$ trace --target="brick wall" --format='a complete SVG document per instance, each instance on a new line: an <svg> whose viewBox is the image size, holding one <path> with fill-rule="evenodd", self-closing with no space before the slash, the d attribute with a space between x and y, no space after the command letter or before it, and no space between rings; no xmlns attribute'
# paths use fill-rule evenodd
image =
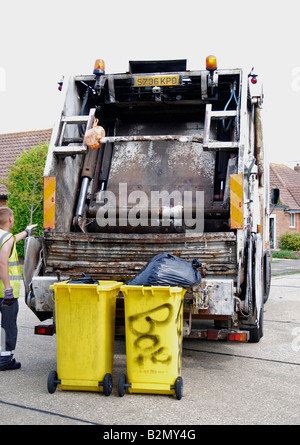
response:
<svg viewBox="0 0 300 445"><path fill-rule="evenodd" d="M290 228L290 217L289 213L285 213L284 210L274 210L273 214L277 215L276 216L276 230L277 246L279 241L280 236L286 232L294 233L296 232L300 233L300 214L295 213L295 228Z"/></svg>

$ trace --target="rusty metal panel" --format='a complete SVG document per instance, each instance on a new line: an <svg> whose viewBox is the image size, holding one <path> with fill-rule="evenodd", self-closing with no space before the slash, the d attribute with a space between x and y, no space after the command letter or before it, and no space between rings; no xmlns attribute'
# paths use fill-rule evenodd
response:
<svg viewBox="0 0 300 445"><path fill-rule="evenodd" d="M112 278L124 281L133 276L156 254L164 252L170 253L190 261L197 258L202 262L206 275L236 275L236 239L234 233L206 233L200 236L186 236L182 234L177 235L139 234L84 234L76 233L54 234L49 232L45 234L44 254L47 274L59 273L73 275L78 275L82 272L88 273L95 277L106 279Z"/></svg>
<svg viewBox="0 0 300 445"><path fill-rule="evenodd" d="M213 204L213 187L215 163L215 153L203 152L202 143L194 142L188 137L198 135L201 141L203 136L203 124L196 122L177 122L138 123L129 125L119 125L118 134L129 137L149 134L156 135L170 135L164 139L175 137L179 141L161 140L120 142L115 143L108 182L107 190L112 191L117 197L119 190L119 183L127 183L128 194L134 191L141 190L145 192L150 203L152 191L166 191L170 193L177 191L181 192L190 191L194 196L196 191L204 191L204 208L211 208ZM178 135L182 135L181 139Z"/></svg>
<svg viewBox="0 0 300 445"><path fill-rule="evenodd" d="M53 295L53 291L50 290L50 286L57 280L53 277L33 277L32 282L32 289L34 294L35 300L35 307L36 311L41 312L54 311L55 305Z"/></svg>
<svg viewBox="0 0 300 445"><path fill-rule="evenodd" d="M197 314L199 309L201 314L218 315L233 315L234 311L234 303L233 284L233 280L229 279L224 280L218 279L204 279L198 287L193 289L193 293L195 297L194 302L194 307Z"/></svg>

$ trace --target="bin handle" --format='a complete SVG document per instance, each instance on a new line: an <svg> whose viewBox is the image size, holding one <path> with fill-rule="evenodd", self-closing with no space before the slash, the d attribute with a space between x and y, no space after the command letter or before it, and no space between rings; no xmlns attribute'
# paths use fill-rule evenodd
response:
<svg viewBox="0 0 300 445"><path fill-rule="evenodd" d="M97 289L98 293L100 291L107 291L114 290L120 288L124 284L121 282L116 282L115 284L109 285L100 285L98 284Z"/></svg>
<svg viewBox="0 0 300 445"><path fill-rule="evenodd" d="M121 292L124 294L128 295L129 291L132 290L137 290L141 292L144 296L146 291L150 291L153 297L156 291L164 291L168 290L169 291L169 295L174 295L178 293L179 292L186 292L186 290L181 287L177 286L150 286L134 285L132 286L128 285L125 285L121 286Z"/></svg>

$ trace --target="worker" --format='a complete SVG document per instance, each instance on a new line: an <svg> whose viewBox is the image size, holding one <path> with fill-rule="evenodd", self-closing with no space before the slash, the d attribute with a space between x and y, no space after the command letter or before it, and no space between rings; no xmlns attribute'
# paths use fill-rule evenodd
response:
<svg viewBox="0 0 300 445"><path fill-rule="evenodd" d="M19 296L21 279L16 248L16 243L21 240L29 236L30 232L38 225L30 225L22 232L16 235L10 233L14 224L14 218L13 211L7 207L0 207L0 300L1 322L1 339L0 362L0 371L19 369L22 365L13 358L17 340L17 316L19 308L18 300Z"/></svg>

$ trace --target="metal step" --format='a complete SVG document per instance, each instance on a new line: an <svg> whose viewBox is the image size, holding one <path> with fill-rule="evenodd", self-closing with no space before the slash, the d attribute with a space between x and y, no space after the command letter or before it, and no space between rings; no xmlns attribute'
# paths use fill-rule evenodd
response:
<svg viewBox="0 0 300 445"><path fill-rule="evenodd" d="M87 154L88 148L84 142L80 145L75 145L73 140L73 146L71 141L69 145L62 145L65 140L64 136L67 125L74 124L78 125L82 124L86 124L88 130L92 127L95 115L95 110L94 108L90 110L89 115L81 116L76 115L74 116L62 116L57 130L56 143L54 150L54 154L61 157L72 156L80 154Z"/></svg>
<svg viewBox="0 0 300 445"><path fill-rule="evenodd" d="M235 151L239 146L238 142L225 141L227 142L222 141L210 140L210 135L211 119L220 119L237 118L237 111L235 110L223 111L219 110L215 111L212 111L212 105L207 103L206 108L205 123L204 127L203 148L204 151Z"/></svg>

